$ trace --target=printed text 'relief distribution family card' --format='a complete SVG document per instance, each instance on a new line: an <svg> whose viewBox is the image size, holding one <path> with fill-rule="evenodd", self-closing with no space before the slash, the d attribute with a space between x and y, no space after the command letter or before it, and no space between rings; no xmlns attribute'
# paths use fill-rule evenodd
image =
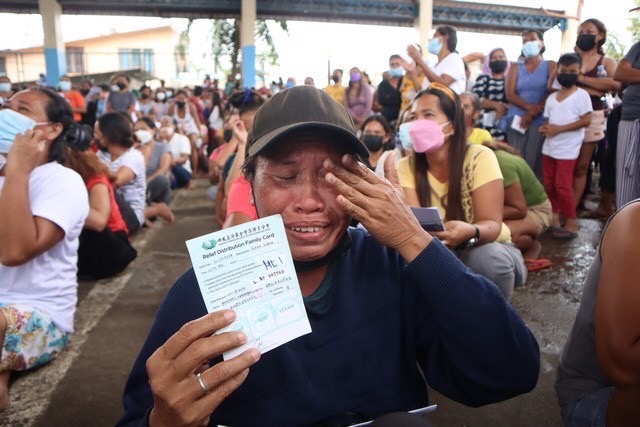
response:
<svg viewBox="0 0 640 427"><path fill-rule="evenodd" d="M219 332L241 330L249 337L246 344L224 354L225 360L235 356L252 347L256 347L263 353L311 331L289 248L283 223L280 214L261 219L192 239L186 242L195 273L208 311L212 312L224 309L233 309L238 317L231 325Z"/></svg>

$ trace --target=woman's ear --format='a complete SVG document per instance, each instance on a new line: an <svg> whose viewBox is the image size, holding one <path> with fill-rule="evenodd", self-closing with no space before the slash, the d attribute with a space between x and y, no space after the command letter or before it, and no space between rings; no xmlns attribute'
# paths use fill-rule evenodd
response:
<svg viewBox="0 0 640 427"><path fill-rule="evenodd" d="M64 128L62 124L60 123L53 123L46 127L48 128L43 134L44 138L48 141L52 141L56 139L62 132Z"/></svg>

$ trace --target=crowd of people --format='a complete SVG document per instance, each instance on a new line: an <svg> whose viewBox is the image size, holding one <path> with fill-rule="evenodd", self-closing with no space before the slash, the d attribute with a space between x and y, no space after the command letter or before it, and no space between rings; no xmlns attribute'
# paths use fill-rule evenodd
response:
<svg viewBox="0 0 640 427"><path fill-rule="evenodd" d="M209 78L194 88L140 87L133 91L127 73L117 73L103 86L84 79L75 88L69 76L62 76L57 87L14 91L6 77L0 77L0 282L0 335L4 336L0 366L0 410L7 406L10 372L44 364L63 349L72 331L78 277L107 278L122 272L138 255L129 238L159 218L169 225L176 219L170 206L175 188L194 189L196 177L207 177L211 185L207 195L216 202L212 219L222 229L278 213L282 215L313 333L261 356L253 349L222 363L219 354L244 342L244 334L209 335L234 320L230 311L207 314L192 269L180 278L162 305L125 388L123 425L189 422L238 425L344 425L427 404L424 382L453 399L472 406L501 401L534 388L540 366L538 343L509 303L515 287L525 285L528 272L551 267L538 238L547 231L554 240L571 240L578 236L577 209L582 209L596 159L600 164L602 200L597 209L586 214L604 219L640 195L637 173L640 70L640 44L635 44L619 65L602 51L608 34L603 22L589 18L579 25L575 49L556 60L546 59L543 33L536 30L523 31L521 56L510 61L500 46L465 58L482 62L482 73L472 82L465 59L457 51L457 30L449 25L437 28L426 49L438 62L425 61L421 46L409 45L405 55L393 54L378 86L356 65L348 70L348 85L343 86L343 69L332 70L331 83L321 91L310 77L300 86L292 79L260 89L238 87L231 77L223 89ZM590 272L583 302L559 370L557 388L565 424L636 421L639 392L637 348L624 346L640 336L639 324L633 305L601 282L632 277L613 241L637 214L633 203L616 216L605 235L601 253ZM426 232L410 208L437 208L444 229ZM598 324L612 327L631 318L633 329L612 339L593 332ZM248 414L241 410L260 396L266 403ZM614 362L624 360L624 372Z"/></svg>

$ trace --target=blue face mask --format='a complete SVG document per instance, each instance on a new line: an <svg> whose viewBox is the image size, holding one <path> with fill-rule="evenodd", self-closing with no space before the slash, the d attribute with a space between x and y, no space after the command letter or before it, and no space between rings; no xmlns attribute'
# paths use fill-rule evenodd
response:
<svg viewBox="0 0 640 427"><path fill-rule="evenodd" d="M428 46L428 50L431 54L438 55L440 52L442 48L442 43L439 38L431 38L433 39L429 40Z"/></svg>
<svg viewBox="0 0 640 427"><path fill-rule="evenodd" d="M0 92L10 92L11 90L11 83L6 83L6 82L4 83L0 83Z"/></svg>
<svg viewBox="0 0 640 427"><path fill-rule="evenodd" d="M413 145L412 145L409 133L409 128L412 122L408 122L400 125L398 132L398 137L401 143L403 149L406 150L413 151Z"/></svg>
<svg viewBox="0 0 640 427"><path fill-rule="evenodd" d="M527 58L531 58L537 56L540 52L540 45L539 41L530 41L523 44L522 50L522 54Z"/></svg>
<svg viewBox="0 0 640 427"><path fill-rule="evenodd" d="M402 67L398 67L396 68L390 68L388 72L392 78L398 78L402 76L403 74L403 69Z"/></svg>
<svg viewBox="0 0 640 427"><path fill-rule="evenodd" d="M6 108L0 111L0 153L8 153L12 145L17 134L23 133L30 129L33 129L35 126L49 124L49 122L37 123L32 119L9 108Z"/></svg>
<svg viewBox="0 0 640 427"><path fill-rule="evenodd" d="M69 81L61 81L60 80L59 85L60 90L65 91L69 91L71 88L71 82Z"/></svg>

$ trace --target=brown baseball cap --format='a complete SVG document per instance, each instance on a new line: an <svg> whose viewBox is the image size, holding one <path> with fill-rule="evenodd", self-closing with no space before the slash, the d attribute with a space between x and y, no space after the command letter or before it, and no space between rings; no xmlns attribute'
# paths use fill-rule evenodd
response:
<svg viewBox="0 0 640 427"><path fill-rule="evenodd" d="M333 132L352 153L356 153L365 158L369 156L368 150L358 137L352 119L346 109L324 91L309 85L302 85L289 88L274 95L257 110L252 127L249 133L246 148L246 157L250 158L260 153L267 147L282 139L282 137L296 131L314 129Z"/></svg>

